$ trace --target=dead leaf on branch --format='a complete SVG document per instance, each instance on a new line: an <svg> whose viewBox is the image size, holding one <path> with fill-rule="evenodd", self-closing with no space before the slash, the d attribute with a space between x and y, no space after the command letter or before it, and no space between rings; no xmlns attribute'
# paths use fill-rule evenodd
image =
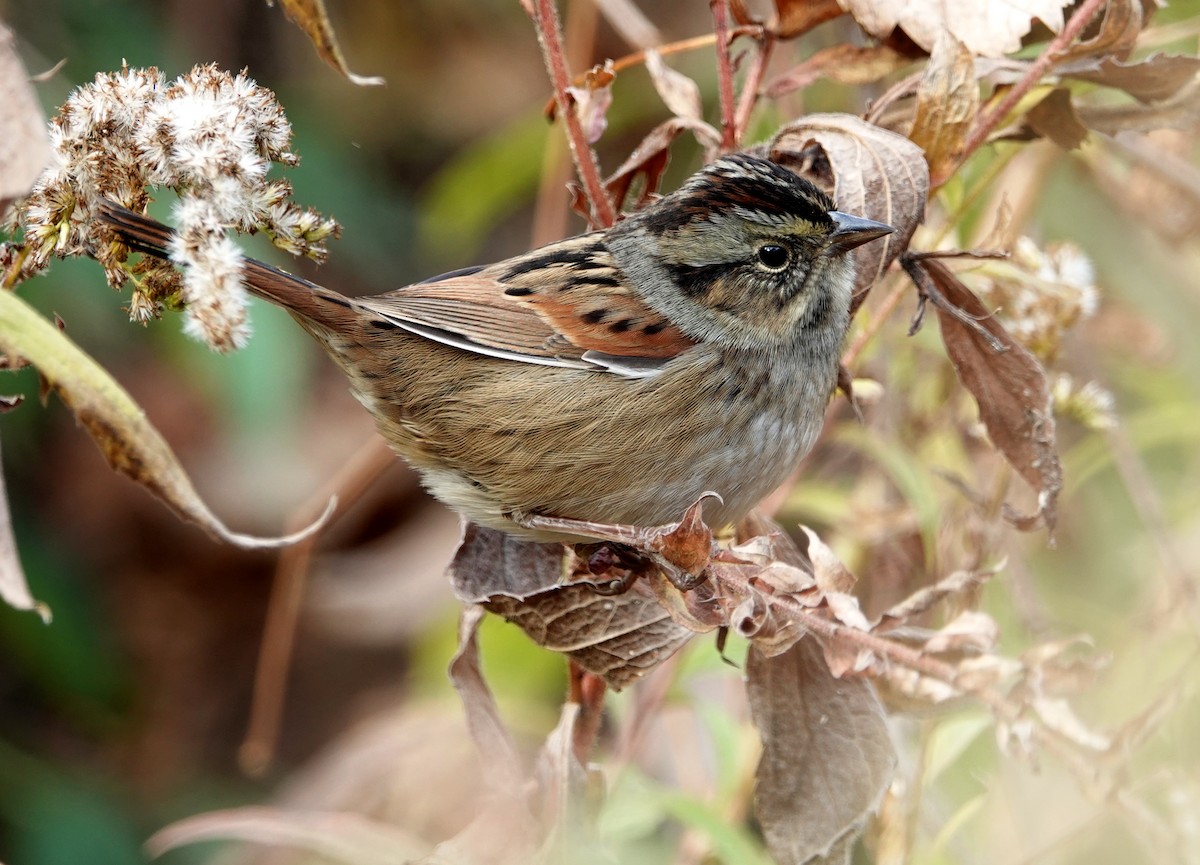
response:
<svg viewBox="0 0 1200 865"><path fill-rule="evenodd" d="M861 85L875 83L909 64L911 60L885 45L860 46L842 43L821 49L801 63L771 80L764 88L764 95L770 99L775 99L808 86L818 80L825 79L848 85Z"/></svg>
<svg viewBox="0 0 1200 865"><path fill-rule="evenodd" d="M1026 121L1029 127L1039 135L1050 140L1063 149L1070 150L1078 148L1087 137L1089 131L1074 108L1070 91L1066 88L1056 88L1026 113Z"/></svg>
<svg viewBox="0 0 1200 865"><path fill-rule="evenodd" d="M782 39L790 39L802 35L820 24L845 14L837 0L774 0L775 11L770 21L764 23L749 12L743 0L731 0L730 5L732 16L739 25L746 26L763 25L770 34Z"/></svg>
<svg viewBox="0 0 1200 865"><path fill-rule="evenodd" d="M656 50L646 51L645 64L654 87L666 106L679 121L682 127L691 130L704 149L706 162L714 158L720 145L721 134L703 119L703 108L699 86L692 79L668 66Z"/></svg>
<svg viewBox="0 0 1200 865"><path fill-rule="evenodd" d="M46 320L12 292L0 289L0 352L25 358L36 367L92 437L113 469L132 478L158 497L182 518L196 523L215 537L243 548L275 548L296 543L318 531L329 518L337 502L331 501L324 514L308 527L294 534L273 538L260 538L232 532L215 516L199 496L167 443L149 422L143 411L109 374L53 324Z"/></svg>
<svg viewBox="0 0 1200 865"><path fill-rule="evenodd" d="M607 113L613 101L612 84L616 77L613 68L613 64L610 60L589 70L584 74L581 85L568 87L566 92L572 101L572 109L578 115L585 138L589 144L594 144L601 138L607 127ZM551 110L549 119L553 120L553 111L557 106L557 102L553 100L549 104Z"/></svg>
<svg viewBox="0 0 1200 865"><path fill-rule="evenodd" d="M857 273L853 309L859 308L870 287L908 246L916 227L922 221L929 192L929 169L921 149L908 139L848 114L821 114L808 116L783 127L766 147L770 159L820 184L832 182L832 194L841 210L892 225L897 231L881 240L855 250Z"/></svg>
<svg viewBox="0 0 1200 865"><path fill-rule="evenodd" d="M933 184L939 185L952 174L962 160L966 141L979 111L980 97L972 53L949 33L939 35L917 90L913 121L909 136L924 152Z"/></svg>
<svg viewBox="0 0 1200 865"><path fill-rule="evenodd" d="M1078 64L1059 70L1062 75L1103 86L1122 90L1144 104L1157 103L1175 96L1181 89L1195 81L1200 69L1200 58L1180 55L1156 54L1139 61L1128 64L1109 56L1097 62Z"/></svg>
<svg viewBox="0 0 1200 865"><path fill-rule="evenodd" d="M1079 58L1117 55L1123 59L1133 49L1145 23L1145 15L1141 0L1107 0L1103 16L1098 22L1093 21L1084 32L1084 38L1066 49L1056 62L1067 62Z"/></svg>
<svg viewBox="0 0 1200 865"><path fill-rule="evenodd" d="M2 475L0 475L0 600L19 610L36 611L45 623L49 623L51 616L50 609L44 604L34 599L28 586L18 553L12 527L6 491Z"/></svg>
<svg viewBox="0 0 1200 865"><path fill-rule="evenodd" d="M316 855L323 861L364 865L396 865L422 853L429 846L397 827L351 813L300 811L261 806L249 806L202 814L175 822L154 834L146 843L147 853L156 858L180 847L206 841L241 841L273 846L289 847Z"/></svg>
<svg viewBox="0 0 1200 865"><path fill-rule="evenodd" d="M605 187L616 207L635 211L642 208L652 200L657 191L670 157L670 147L679 134L687 128L687 124L678 117L673 117L657 126L643 139L605 183ZM642 178L638 194L631 203L626 201L638 177ZM572 206L578 212L584 212L579 208L587 206L580 189L576 200Z"/></svg>
<svg viewBox="0 0 1200 865"><path fill-rule="evenodd" d="M279 0L287 17L305 33L321 58L330 66L353 83L362 86L384 85L385 81L381 76L359 76L349 70L336 39L333 28L322 0Z"/></svg>
<svg viewBox="0 0 1200 865"><path fill-rule="evenodd" d="M15 50L12 32L0 21L0 92L4 93L5 105L0 124L0 214L13 199L26 195L43 169L50 162L51 152L46 123L27 73Z"/></svg>
<svg viewBox="0 0 1200 865"><path fill-rule="evenodd" d="M829 672L822 649L813 638L801 639L785 653L769 659L752 647L746 664L747 690L752 716L763 740L763 753L756 773L755 812L773 859L781 865L794 865L827 859L839 842L854 838L877 807L893 776L895 758L882 707L870 685L861 679L837 679Z"/></svg>
<svg viewBox="0 0 1200 865"><path fill-rule="evenodd" d="M500 716L492 694L485 681L479 664L478 629L484 615L483 609L476 604L464 608L460 616L458 635L459 641L458 648L449 666L449 677L463 705L469 734L480 753L484 783L495 793L514 795L521 787L524 776L521 759L514 743Z"/></svg>
<svg viewBox="0 0 1200 865"><path fill-rule="evenodd" d="M872 36L885 41L898 27L925 51L932 52L940 34L949 33L976 55L992 57L1016 51L1021 47L1021 38L1029 33L1035 20L1039 20L1055 33L1063 27L1063 9L1070 5L1069 0L921 0L839 0L842 6Z"/></svg>
<svg viewBox="0 0 1200 865"><path fill-rule="evenodd" d="M933 585L919 589L883 613L872 627L875 633L886 633L894 629L911 623L914 618L927 612L947 600L972 592L993 576L1000 568L981 572L967 571L957 571Z"/></svg>
<svg viewBox="0 0 1200 865"><path fill-rule="evenodd" d="M695 632L676 623L644 584L636 584L625 594L610 596L598 594L591 584L570 582L564 571L564 548L557 544L539 544L518 540L504 533L469 524L448 573L456 595L464 602L480 604L521 628L537 644L570 657L584 669L604 679L609 686L619 690L649 672L686 643ZM576 579L590 577L584 570Z"/></svg>
<svg viewBox="0 0 1200 865"><path fill-rule="evenodd" d="M1043 367L1030 352L1014 340L986 307L940 260L930 258L911 259L904 265L924 295L935 303L945 347L961 382L975 399L982 420L994 445L1036 493L1039 504L1035 513L1022 516L1006 508L1006 515L1017 527L1027 531L1044 524L1052 533L1055 522L1057 497L1062 487L1062 468L1057 454L1052 399Z"/></svg>

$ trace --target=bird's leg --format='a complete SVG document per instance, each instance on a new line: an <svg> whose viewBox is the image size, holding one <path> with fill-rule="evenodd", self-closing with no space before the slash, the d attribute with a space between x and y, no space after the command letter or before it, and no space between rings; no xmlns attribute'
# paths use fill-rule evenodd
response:
<svg viewBox="0 0 1200 865"><path fill-rule="evenodd" d="M576 555L583 563L590 574L605 579L586 582L598 595L617 595L626 593L639 578L656 565L646 554L630 546L610 541L575 544L573 548Z"/></svg>
<svg viewBox="0 0 1200 865"><path fill-rule="evenodd" d="M609 524L532 514L512 514L512 519L525 528L593 538L600 543L579 545L578 550L588 563L588 569L593 573L605 573L619 567L628 574L610 582L601 591L612 595L627 591L640 574L646 573L648 565L658 567L678 590L684 592L694 589L708 579L704 573L713 553L713 534L702 519L702 505L706 498L719 497L716 493L706 492L687 509L679 522L653 527L642 527L620 524Z"/></svg>

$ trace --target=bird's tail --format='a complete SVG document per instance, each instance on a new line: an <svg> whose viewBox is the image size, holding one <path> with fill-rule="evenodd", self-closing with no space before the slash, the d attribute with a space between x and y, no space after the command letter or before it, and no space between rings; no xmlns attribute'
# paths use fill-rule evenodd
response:
<svg viewBox="0 0 1200 865"><path fill-rule="evenodd" d="M253 294L290 312L305 326L315 325L337 332L346 328L356 316L352 301L341 294L285 272L255 259L244 259L242 283ZM104 199L99 206L99 215L132 250L161 259L169 259L169 251L174 231L163 223Z"/></svg>

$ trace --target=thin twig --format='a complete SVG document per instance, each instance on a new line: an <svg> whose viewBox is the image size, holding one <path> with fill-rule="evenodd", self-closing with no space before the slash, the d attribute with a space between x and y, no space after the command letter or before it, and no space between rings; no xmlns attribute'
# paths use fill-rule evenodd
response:
<svg viewBox="0 0 1200 865"><path fill-rule="evenodd" d="M598 227L611 227L616 221L615 210L602 182L596 156L585 136L577 114L573 109L573 101L568 92L571 80L564 55L560 22L554 0L535 0L532 7L533 17L547 70L553 84L558 115L563 118L574 163L591 205L592 222Z"/></svg>
<svg viewBox="0 0 1200 865"><path fill-rule="evenodd" d="M728 0L710 0L710 9L713 16L718 78L718 86L722 123L722 135L721 148L723 152L730 152L736 148L738 131L736 124L733 73L730 55L729 15Z"/></svg>
<svg viewBox="0 0 1200 865"><path fill-rule="evenodd" d="M766 70L769 64L776 40L763 31L755 37L758 49L753 63L746 76L735 117L736 142L743 142L749 123L750 117L757 104Z"/></svg>
<svg viewBox="0 0 1200 865"><path fill-rule="evenodd" d="M299 543L284 549L277 564L256 671L250 718L238 758L242 770L252 776L261 775L273 761L278 737L297 626L312 557L323 532L317 532ZM289 521L289 525L306 525L333 493L337 496L338 506L333 519L345 513L381 475L384 470L397 462L394 455L380 436L372 435L339 471L326 488L318 493Z"/></svg>
<svg viewBox="0 0 1200 865"><path fill-rule="evenodd" d="M1022 78L1010 89L1002 100L977 123L966 140L959 162L959 166L984 143L987 138L1028 92L1042 80L1060 56L1083 31L1104 6L1107 0L1083 0L1078 9L1044 51L1029 67Z"/></svg>

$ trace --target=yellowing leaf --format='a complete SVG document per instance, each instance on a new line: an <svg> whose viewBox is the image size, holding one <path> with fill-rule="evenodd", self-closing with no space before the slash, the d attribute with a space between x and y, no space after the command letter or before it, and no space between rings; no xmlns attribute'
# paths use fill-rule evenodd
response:
<svg viewBox="0 0 1200 865"><path fill-rule="evenodd" d="M980 100L972 53L963 44L947 33L938 38L917 91L914 119L909 138L924 151L934 185L938 185L955 170L962 158L965 142L978 112Z"/></svg>
<svg viewBox="0 0 1200 865"><path fill-rule="evenodd" d="M322 0L281 0L281 5L289 19L304 31L323 60L353 83L364 86L382 85L386 82L380 76L359 76L350 71L338 45L330 22Z"/></svg>
<svg viewBox="0 0 1200 865"><path fill-rule="evenodd" d="M54 326L10 291L0 290L0 351L14 357L23 357L33 364L90 433L112 467L141 484L165 502L178 516L196 523L221 540L246 548L270 548L293 544L317 531L331 514L335 501L315 523L296 533L276 538L260 538L232 532L211 512L198 495L167 443L147 419L143 411L109 374Z"/></svg>

